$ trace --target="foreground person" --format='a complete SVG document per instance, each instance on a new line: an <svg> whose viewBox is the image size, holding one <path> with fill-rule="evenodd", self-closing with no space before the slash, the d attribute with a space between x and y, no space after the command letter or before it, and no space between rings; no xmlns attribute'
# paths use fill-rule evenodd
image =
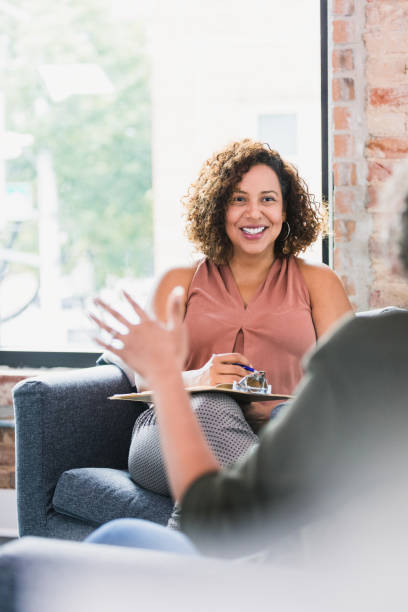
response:
<svg viewBox="0 0 408 612"><path fill-rule="evenodd" d="M100 341L101 345L120 356L130 367L142 373L155 393L155 403L163 453L173 497L181 502L181 528L187 537L155 525L150 546L190 553L197 549L207 554L235 556L263 551L273 556L275 549L285 550L287 537L304 527L325 518L345 514L353 516L354 507L360 508L356 516L364 516L366 510L372 510L372 494L377 492L374 503L400 489L406 494L404 470L408 457L406 438L408 419L408 311L393 311L378 317L352 317L322 342L308 360L306 373L291 404L262 430L259 444L233 467L222 471L200 429L185 391L181 372L187 349L187 339L183 321L183 289L173 291L169 300L169 314L167 326L153 320L127 295L128 300L140 317L140 324L132 325L107 305L103 307L128 329L128 334L118 334L94 316L100 327L116 336L122 344L121 348ZM397 172L394 184L404 188L388 202L389 210L395 207L389 267L398 267L408 273L408 163ZM144 546L151 524L138 520L124 519L103 526L90 536L89 541ZM389 528L389 518L380 517L376 531ZM399 264L394 251L399 244Z"/></svg>

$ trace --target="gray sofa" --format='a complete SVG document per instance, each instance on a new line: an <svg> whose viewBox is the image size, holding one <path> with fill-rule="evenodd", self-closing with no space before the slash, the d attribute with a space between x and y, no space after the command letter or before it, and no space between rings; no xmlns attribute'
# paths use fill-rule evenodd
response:
<svg viewBox="0 0 408 612"><path fill-rule="evenodd" d="M173 507L170 498L147 491L131 481L127 469L127 456L135 418L147 405L139 403L109 400L108 396L117 393L127 393L133 390L125 374L115 365L103 365L91 368L47 374L21 382L14 388L14 401L16 425L16 466L19 531L21 536L29 535L81 540L98 526L114 518L127 517L144 518L165 525Z"/></svg>

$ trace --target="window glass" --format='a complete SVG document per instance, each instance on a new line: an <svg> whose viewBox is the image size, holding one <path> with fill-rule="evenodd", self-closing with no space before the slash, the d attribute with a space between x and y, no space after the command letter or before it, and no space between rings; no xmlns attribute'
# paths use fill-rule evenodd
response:
<svg viewBox="0 0 408 612"><path fill-rule="evenodd" d="M115 300L120 286L125 286L145 304L156 276L170 266L188 263L196 256L184 237L181 199L206 157L229 141L244 137L262 138L296 165L316 196L320 198L321 172L320 135L320 28L319 3L294 0L290 3L234 0L176 0L172 2L148 0L19 0L0 2L0 347L28 349L92 349L86 312L92 297L101 291Z"/></svg>
<svg viewBox="0 0 408 612"><path fill-rule="evenodd" d="M271 114L269 115L260 115L258 119L258 136L260 140L274 143L274 147L279 151L282 156L287 157L297 155L297 118L296 114Z"/></svg>

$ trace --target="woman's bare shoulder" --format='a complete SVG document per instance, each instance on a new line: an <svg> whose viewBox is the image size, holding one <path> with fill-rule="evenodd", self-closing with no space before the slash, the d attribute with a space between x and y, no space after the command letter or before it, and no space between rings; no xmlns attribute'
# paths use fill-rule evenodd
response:
<svg viewBox="0 0 408 612"><path fill-rule="evenodd" d="M182 286L187 290L190 284L196 270L198 266L198 262L190 266L172 268L163 273L159 279L157 284L157 288L161 287L164 288L170 288L170 290L174 287L178 285Z"/></svg>
<svg viewBox="0 0 408 612"><path fill-rule="evenodd" d="M312 285L316 283L320 284L333 282L338 283L340 281L337 275L327 264L320 262L312 261L299 257L295 257L296 262L307 284L311 283Z"/></svg>
<svg viewBox="0 0 408 612"><path fill-rule="evenodd" d="M187 298L187 294L193 277L199 263L199 262L189 266L172 268L164 272L158 280L153 295L150 305L150 310L161 320L165 320L167 299L172 290L177 286L181 286L185 291L185 299Z"/></svg>
<svg viewBox="0 0 408 612"><path fill-rule="evenodd" d="M323 263L309 262L301 258L296 258L297 263L302 274L310 295L312 310L312 315L318 338L331 327L331 325L342 317L345 313L352 312L352 307L340 279L337 275L330 267Z"/></svg>

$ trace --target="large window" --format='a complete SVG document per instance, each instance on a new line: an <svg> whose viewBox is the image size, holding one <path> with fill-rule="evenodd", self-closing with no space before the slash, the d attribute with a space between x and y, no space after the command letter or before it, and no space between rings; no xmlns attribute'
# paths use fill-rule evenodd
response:
<svg viewBox="0 0 408 612"><path fill-rule="evenodd" d="M125 285L144 303L156 276L169 266L189 261L195 256L184 238L180 200L206 157L228 141L246 136L262 139L296 165L317 197L321 197L321 124L320 7L318 2L263 0L177 0L170 2L131 0L12 0L0 2L0 347L27 350L93 350L86 311L92 296L103 290L114 298L120 286ZM309 255L321 258L320 245Z"/></svg>

